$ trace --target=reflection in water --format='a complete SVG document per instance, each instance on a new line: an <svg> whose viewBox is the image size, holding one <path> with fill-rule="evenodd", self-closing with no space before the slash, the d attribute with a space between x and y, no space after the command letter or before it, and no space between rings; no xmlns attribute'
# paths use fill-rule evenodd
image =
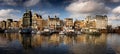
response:
<svg viewBox="0 0 120 54"><path fill-rule="evenodd" d="M86 35L80 36L79 35L76 39L76 43L72 46L71 47L71 52L72 50L74 54L106 54L106 36L104 34L100 36L99 37Z"/></svg>
<svg viewBox="0 0 120 54"><path fill-rule="evenodd" d="M116 54L114 53L119 54L120 52L120 42L119 37L120 39L119 35L113 34L103 34L100 36L93 36L85 34L83 34L76 36L67 36L56 34L54 34L50 36L45 36L34 34L21 34L23 35L16 33L13 34L9 33L7 34L0 34L0 52L3 54Z"/></svg>
<svg viewBox="0 0 120 54"><path fill-rule="evenodd" d="M32 44L32 35L28 34L22 34L22 42L24 49L31 49L32 47L31 42Z"/></svg>
<svg viewBox="0 0 120 54"><path fill-rule="evenodd" d="M116 54L120 54L120 35L116 34L111 34L107 35L110 36L106 39L108 40L107 43L108 41L108 46L111 46L112 48L116 53Z"/></svg>

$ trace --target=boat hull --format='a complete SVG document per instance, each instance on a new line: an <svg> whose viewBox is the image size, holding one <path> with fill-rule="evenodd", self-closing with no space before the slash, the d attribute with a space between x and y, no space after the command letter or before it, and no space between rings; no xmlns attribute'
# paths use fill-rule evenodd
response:
<svg viewBox="0 0 120 54"><path fill-rule="evenodd" d="M5 30L4 29L0 29L0 33L4 33Z"/></svg>
<svg viewBox="0 0 120 54"><path fill-rule="evenodd" d="M99 32L91 32L87 34L94 35L101 35L101 33Z"/></svg>
<svg viewBox="0 0 120 54"><path fill-rule="evenodd" d="M78 35L74 32L66 32L65 35L73 35L71 36L76 35Z"/></svg>
<svg viewBox="0 0 120 54"><path fill-rule="evenodd" d="M28 29L23 29L19 32L22 34L31 34L32 30Z"/></svg>
<svg viewBox="0 0 120 54"><path fill-rule="evenodd" d="M41 35L48 35L46 36L53 34L50 32L41 32Z"/></svg>

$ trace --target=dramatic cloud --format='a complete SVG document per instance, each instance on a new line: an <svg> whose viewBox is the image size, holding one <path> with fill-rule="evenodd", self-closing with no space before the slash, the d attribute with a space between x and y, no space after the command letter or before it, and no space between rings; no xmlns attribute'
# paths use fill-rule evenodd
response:
<svg viewBox="0 0 120 54"><path fill-rule="evenodd" d="M0 12L0 20L5 20L9 18L11 19L18 20L19 19L15 14L15 13L19 13L20 11L19 10L9 9L1 9Z"/></svg>
<svg viewBox="0 0 120 54"><path fill-rule="evenodd" d="M10 5L13 6L18 4L13 0L3 0L1 1L0 2L1 2L0 5Z"/></svg>
<svg viewBox="0 0 120 54"><path fill-rule="evenodd" d="M120 2L120 0L111 0L111 2Z"/></svg>
<svg viewBox="0 0 120 54"><path fill-rule="evenodd" d="M5 4L12 5L16 5L17 3L12 0L5 0L3 1L7 3Z"/></svg>
<svg viewBox="0 0 120 54"><path fill-rule="evenodd" d="M109 15L109 21L114 21L112 20L116 21L120 21L120 16L115 15L111 15L110 17Z"/></svg>
<svg viewBox="0 0 120 54"><path fill-rule="evenodd" d="M39 0L24 0L26 1L20 0L1 0L3 1L0 0L0 5L7 5L14 6L18 6L16 5L21 6L30 7L35 5L39 3L41 1Z"/></svg>
<svg viewBox="0 0 120 54"><path fill-rule="evenodd" d="M41 1L39 0L29 0L25 2L24 1L24 6L28 7L33 6L39 3Z"/></svg>
<svg viewBox="0 0 120 54"><path fill-rule="evenodd" d="M109 22L108 20L108 22L109 24L114 26L115 27L119 25L120 23L120 6L116 6L118 7L113 8L111 12L108 17Z"/></svg>
<svg viewBox="0 0 120 54"><path fill-rule="evenodd" d="M119 16L120 12L120 6L117 7L112 10L112 11L114 14L118 14Z"/></svg>
<svg viewBox="0 0 120 54"><path fill-rule="evenodd" d="M116 6L118 7L113 8L111 13L108 18L109 18L109 21L120 21L120 6Z"/></svg>
<svg viewBox="0 0 120 54"><path fill-rule="evenodd" d="M67 8L66 6L66 10L72 13L85 14L107 14L110 10L110 8L105 6L104 3L102 3L90 0L88 1L86 0L84 1L80 2L82 1L78 1L71 3Z"/></svg>

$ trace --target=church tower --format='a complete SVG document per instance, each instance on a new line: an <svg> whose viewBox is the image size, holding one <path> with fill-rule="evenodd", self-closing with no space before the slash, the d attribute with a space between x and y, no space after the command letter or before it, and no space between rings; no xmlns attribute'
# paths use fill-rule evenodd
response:
<svg viewBox="0 0 120 54"><path fill-rule="evenodd" d="M26 10L26 11L23 15L22 23L22 27L26 27L25 28L33 26L32 25L32 14L31 10Z"/></svg>

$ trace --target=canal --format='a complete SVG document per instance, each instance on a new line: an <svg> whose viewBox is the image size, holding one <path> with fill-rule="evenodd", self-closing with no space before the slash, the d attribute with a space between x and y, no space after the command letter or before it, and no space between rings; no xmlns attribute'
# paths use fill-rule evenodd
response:
<svg viewBox="0 0 120 54"><path fill-rule="evenodd" d="M79 35L75 36L69 36L54 34L50 36L45 36L37 34L21 34L23 35L16 33L10 33L6 34L0 34L0 54L120 54L120 35L118 34L101 34L100 36L96 36L84 34Z"/></svg>

